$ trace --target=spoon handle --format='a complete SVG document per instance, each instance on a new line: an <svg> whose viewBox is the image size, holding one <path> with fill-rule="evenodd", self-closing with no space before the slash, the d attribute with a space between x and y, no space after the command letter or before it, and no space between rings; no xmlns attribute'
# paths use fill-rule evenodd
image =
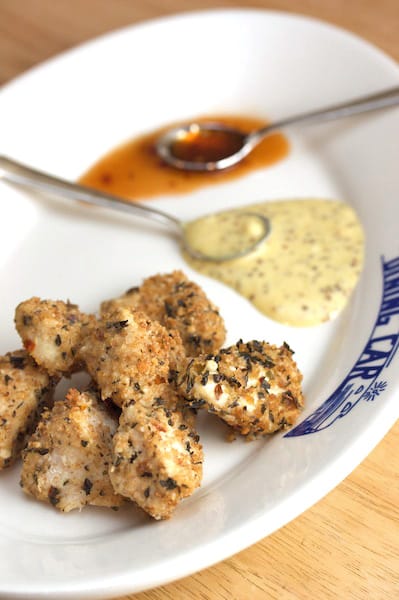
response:
<svg viewBox="0 0 399 600"><path fill-rule="evenodd" d="M399 104L399 87L395 87L384 91L355 99L351 101L338 104L314 111L303 113L280 120L264 127L253 133L248 135L247 140L251 146L256 144L266 135L273 130L280 129L288 125L299 123L321 123L327 121L362 113L372 111Z"/></svg>
<svg viewBox="0 0 399 600"><path fill-rule="evenodd" d="M0 179L19 186L25 186L38 191L48 193L69 200L81 201L101 207L109 208L142 217L173 226L180 229L181 225L180 221L174 217L162 211L109 194L105 193L61 179L26 166L12 159L0 155Z"/></svg>

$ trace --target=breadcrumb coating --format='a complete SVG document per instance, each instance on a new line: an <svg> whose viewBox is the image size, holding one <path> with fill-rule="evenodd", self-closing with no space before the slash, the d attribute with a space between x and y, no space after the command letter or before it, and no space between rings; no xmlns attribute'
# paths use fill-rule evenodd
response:
<svg viewBox="0 0 399 600"><path fill-rule="evenodd" d="M51 402L51 392L56 380L50 378L48 374L35 363L24 350L17 350L0 357L0 470L13 463L26 443L29 436L33 431L45 405Z"/></svg>
<svg viewBox="0 0 399 600"><path fill-rule="evenodd" d="M16 309L15 316L15 322L16 328L23 342L25 348L38 364L47 370L50 375L69 374L74 371L79 370L81 366L77 359L77 354L83 339L94 320L94 316L85 314L80 311L77 305L61 301L42 300L36 296L19 304Z"/></svg>
<svg viewBox="0 0 399 600"><path fill-rule="evenodd" d="M203 451L195 425L197 409L204 408L224 421L236 432L252 440L292 425L303 407L302 376L286 343L279 347L255 340L221 349L226 334L223 319L200 287L179 271L146 278L140 287L132 288L122 296L102 303L100 318L82 313L77 306L68 302L45 300L35 297L18 304L14 322L26 348L0 357L0 469L9 465L22 450L23 465L20 484L26 493L65 512L91 505L116 508L130 499L156 520L169 518L181 500L189 496L202 484ZM52 404L50 392L62 375L68 376L79 369L87 370L95 386L84 392L72 388L64 399Z"/></svg>
<svg viewBox="0 0 399 600"><path fill-rule="evenodd" d="M192 426L193 420L191 415L176 405L177 396L172 388L166 384L155 385L151 399L147 393L145 398L132 401L123 408L119 427L113 441L113 464L110 471L111 480L116 491L136 502L136 504L157 520L169 518L180 501L191 494L201 485L203 454L198 435Z"/></svg>
<svg viewBox="0 0 399 600"><path fill-rule="evenodd" d="M157 322L150 320L146 314L126 308L119 307L103 315L92 330L90 335L85 338L79 354L86 365L88 372L99 387L103 399L111 398L119 407L129 402L137 391L145 391L155 384L167 382L176 370L176 365L184 359L184 350L178 333L168 331Z"/></svg>
<svg viewBox="0 0 399 600"><path fill-rule="evenodd" d="M148 317L159 322L169 330L176 330L180 333L187 356L193 357L205 353L217 352L224 342L226 334L224 322L217 308L210 301L203 290L195 283L189 280L183 272L175 271L169 274L160 274L147 278L139 288L132 288L119 298L103 302L101 306L101 311L106 312L118 306L134 308L146 313Z"/></svg>
<svg viewBox="0 0 399 600"><path fill-rule="evenodd" d="M302 376L292 356L293 352L286 343L279 347L255 340L245 344L240 340L236 345L223 349L219 353L190 360L186 358L187 367L179 377L178 384L180 392L194 408L204 408L217 416L242 435L254 438L291 426L299 414L303 406L303 397L301 388Z"/></svg>
<svg viewBox="0 0 399 600"><path fill-rule="evenodd" d="M46 411L23 453L23 465L21 477L21 486L26 493L40 500L51 504L58 509L64 512L82 508L86 505L110 507L118 507L124 502L123 498L114 492L109 476L109 469L111 458L112 437L116 429L117 423L107 412L104 404L93 391L80 393L75 389L71 389L64 400L56 401L52 410Z"/></svg>

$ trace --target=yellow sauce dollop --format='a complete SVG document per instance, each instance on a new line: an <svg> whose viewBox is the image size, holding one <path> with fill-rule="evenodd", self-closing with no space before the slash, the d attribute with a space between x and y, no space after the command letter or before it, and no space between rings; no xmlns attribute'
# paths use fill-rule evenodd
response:
<svg viewBox="0 0 399 600"><path fill-rule="evenodd" d="M239 225L240 213L254 212L268 217L271 224L270 236L256 250L246 256L222 262L214 262L194 259L184 252L184 259L196 270L221 281L230 286L254 304L262 313L279 322L295 326L313 326L334 318L344 307L358 280L363 265L364 245L364 233L356 214L350 206L342 202L322 199L302 199L266 202L228 211L228 236L237 235L238 239L225 242L232 248L242 247L245 229ZM224 243L220 220L197 219L186 231L186 238L194 246L201 240L206 240L206 253L212 255L223 255L226 251L219 245ZM238 220L236 226L232 225L234 218Z"/></svg>
<svg viewBox="0 0 399 600"><path fill-rule="evenodd" d="M205 216L185 224L185 238L189 243L190 248L201 258L212 258L212 260L224 260L228 257L235 257L241 254L246 254L248 249L255 247L269 232L269 224L265 225L263 218L253 213L241 212L239 219L234 211L226 211Z"/></svg>

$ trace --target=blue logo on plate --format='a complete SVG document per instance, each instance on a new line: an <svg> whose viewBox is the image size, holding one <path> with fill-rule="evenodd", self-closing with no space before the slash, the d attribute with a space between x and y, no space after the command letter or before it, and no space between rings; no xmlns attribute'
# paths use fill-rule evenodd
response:
<svg viewBox="0 0 399 600"><path fill-rule="evenodd" d="M383 377L383 371L391 362L399 346L399 257L386 262L382 258L383 296L375 325L361 354L349 373L330 397L311 415L301 423L287 433L284 437L293 437L311 434L327 428L346 415L362 400L373 401L383 393L387 387L387 383Z"/></svg>

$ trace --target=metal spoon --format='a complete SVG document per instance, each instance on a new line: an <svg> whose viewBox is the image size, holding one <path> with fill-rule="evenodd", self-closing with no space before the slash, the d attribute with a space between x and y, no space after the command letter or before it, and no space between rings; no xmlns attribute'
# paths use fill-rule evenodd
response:
<svg viewBox="0 0 399 600"><path fill-rule="evenodd" d="M289 117L266 126L248 134L219 123L191 123L174 128L168 131L159 138L156 145L157 154L168 164L180 170L203 171L213 171L222 170L235 165L241 161L268 135L274 131L296 123L308 124L324 122L380 109L399 104L399 87L387 90L325 108Z"/></svg>
<svg viewBox="0 0 399 600"><path fill-rule="evenodd" d="M180 237L183 248L191 257L198 259L219 262L229 260L243 256L251 252L261 244L267 237L270 231L270 224L268 218L257 213L247 212L240 212L240 218L247 219L249 224L256 224L257 233L254 240L254 235L248 237L248 243L232 252L223 253L215 255L208 254L201 249L193 247L189 241L187 235L191 225L198 225L203 220L204 229L206 233L207 220L211 217L223 217L227 212L215 213L190 222L184 222L169 214L160 210L137 203L129 201L117 196L103 193L99 191L64 180L29 167L7 157L0 156L0 178L7 182L32 189L40 192L44 192L70 200L80 201L146 218L168 226L172 225L175 232Z"/></svg>

